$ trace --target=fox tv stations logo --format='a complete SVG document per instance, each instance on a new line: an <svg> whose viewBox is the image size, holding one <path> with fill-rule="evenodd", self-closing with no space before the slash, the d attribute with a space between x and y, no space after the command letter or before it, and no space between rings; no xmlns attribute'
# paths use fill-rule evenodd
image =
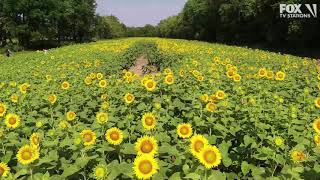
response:
<svg viewBox="0 0 320 180"><path fill-rule="evenodd" d="M280 18L317 18L317 4L281 4L279 5L280 13Z"/></svg>

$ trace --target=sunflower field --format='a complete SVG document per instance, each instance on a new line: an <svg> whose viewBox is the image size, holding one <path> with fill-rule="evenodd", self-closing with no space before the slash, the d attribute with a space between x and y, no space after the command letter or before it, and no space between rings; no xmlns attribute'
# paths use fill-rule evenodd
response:
<svg viewBox="0 0 320 180"><path fill-rule="evenodd" d="M62 179L153 179L157 180L202 179L320 179L320 67L315 59L303 58L258 50L193 41L152 38L128 38L130 39L111 40L52 49L48 53L38 52L18 54L10 58L0 57L0 179L29 179L33 180ZM158 68L157 72L140 76L128 70L139 56L147 57L149 63Z"/></svg>

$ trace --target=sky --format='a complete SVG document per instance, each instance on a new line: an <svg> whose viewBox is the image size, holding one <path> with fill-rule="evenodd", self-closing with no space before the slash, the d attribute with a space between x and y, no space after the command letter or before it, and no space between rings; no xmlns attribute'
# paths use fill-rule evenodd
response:
<svg viewBox="0 0 320 180"><path fill-rule="evenodd" d="M154 25L158 24L161 20L173 15L177 15L182 9L187 0L96 0L97 4L97 13L101 15L111 15L117 16L120 20L122 22L127 26L141 27L147 24L151 24Z"/></svg>

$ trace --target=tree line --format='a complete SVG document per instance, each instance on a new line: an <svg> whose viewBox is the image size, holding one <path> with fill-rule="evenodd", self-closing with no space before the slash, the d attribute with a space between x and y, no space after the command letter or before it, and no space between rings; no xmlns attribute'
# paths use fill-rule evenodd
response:
<svg viewBox="0 0 320 180"><path fill-rule="evenodd" d="M320 18L286 19L279 16L279 3L290 4L296 3L305 4L317 3L317 0L188 0L183 9L178 15L169 17L163 20L157 25L147 25L143 27L127 27L114 16L100 16L95 13L96 5L95 0L38 0L34 1L26 0L0 0L0 46L4 46L17 43L20 46L29 48L32 47L55 46L71 42L86 42L101 39L106 39L124 37L134 37L138 36L192 39L213 42L220 42L232 44L266 44L270 46L277 47L285 46L297 48L304 47L319 47L320 33ZM301 10L308 12L306 8Z"/></svg>

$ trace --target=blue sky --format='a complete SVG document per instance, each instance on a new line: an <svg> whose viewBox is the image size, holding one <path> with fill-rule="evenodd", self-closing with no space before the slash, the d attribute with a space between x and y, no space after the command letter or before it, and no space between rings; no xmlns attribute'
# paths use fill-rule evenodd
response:
<svg viewBox="0 0 320 180"><path fill-rule="evenodd" d="M187 0L97 0L97 13L101 15L109 15L111 14L117 16L122 22L128 26L143 26L147 24L151 24L154 25L158 24L161 20L166 18L166 17L178 14L182 9Z"/></svg>

